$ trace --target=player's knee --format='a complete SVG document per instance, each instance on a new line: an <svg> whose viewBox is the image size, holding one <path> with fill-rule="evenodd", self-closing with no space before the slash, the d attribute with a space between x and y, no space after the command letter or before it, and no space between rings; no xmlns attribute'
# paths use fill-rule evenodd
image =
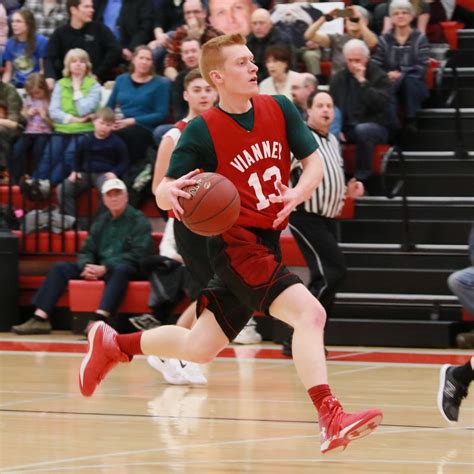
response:
<svg viewBox="0 0 474 474"><path fill-rule="evenodd" d="M315 328L319 330L323 330L325 325L326 319L326 314L325 310L322 305L318 302L315 304L301 312L298 317L295 321L295 326L299 326L303 328Z"/></svg>

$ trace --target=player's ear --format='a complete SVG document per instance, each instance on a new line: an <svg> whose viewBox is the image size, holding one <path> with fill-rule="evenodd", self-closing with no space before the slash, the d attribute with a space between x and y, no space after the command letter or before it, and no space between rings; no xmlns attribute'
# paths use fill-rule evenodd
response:
<svg viewBox="0 0 474 474"><path fill-rule="evenodd" d="M187 103L188 101L188 96L189 98L187 90L184 90L183 93L183 98Z"/></svg>
<svg viewBox="0 0 474 474"><path fill-rule="evenodd" d="M223 82L223 78L221 72L217 70L213 70L209 72L209 76L215 85L216 84L220 84Z"/></svg>

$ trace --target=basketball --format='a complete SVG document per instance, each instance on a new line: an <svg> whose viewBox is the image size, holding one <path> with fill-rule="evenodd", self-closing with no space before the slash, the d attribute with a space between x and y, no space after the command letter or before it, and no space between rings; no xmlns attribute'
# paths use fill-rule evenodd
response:
<svg viewBox="0 0 474 474"><path fill-rule="evenodd" d="M198 182L194 185L182 189L193 196L189 199L179 198L179 202L183 209L182 221L190 230L199 235L208 236L218 235L229 229L236 221L240 212L240 197L238 191L232 182L225 177L217 173L206 172L198 174L194 177Z"/></svg>

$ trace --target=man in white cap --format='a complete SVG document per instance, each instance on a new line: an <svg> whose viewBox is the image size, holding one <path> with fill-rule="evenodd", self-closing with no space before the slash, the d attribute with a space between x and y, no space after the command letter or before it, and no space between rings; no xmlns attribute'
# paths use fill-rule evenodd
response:
<svg viewBox="0 0 474 474"><path fill-rule="evenodd" d="M140 278L139 261L153 252L153 245L149 221L141 211L137 210L128 204L128 192L124 182L117 178L106 180L101 189L104 204L107 210L100 214L93 223L89 235L77 256L77 262L58 262L52 267L43 283L34 297L32 302L36 309L32 318L22 324L11 327L13 332L20 335L47 334L51 331L50 315L55 305L71 279L104 280L106 284L99 306L94 314L87 315L92 320L107 320L118 308L126 292L128 281Z"/></svg>

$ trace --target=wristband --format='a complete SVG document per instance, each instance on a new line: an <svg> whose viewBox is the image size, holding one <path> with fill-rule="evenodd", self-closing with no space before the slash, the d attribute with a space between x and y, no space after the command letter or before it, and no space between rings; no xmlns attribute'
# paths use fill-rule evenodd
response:
<svg viewBox="0 0 474 474"><path fill-rule="evenodd" d="M332 15L326 14L324 16L326 21L328 21L328 22L333 20L334 18L333 19Z"/></svg>

